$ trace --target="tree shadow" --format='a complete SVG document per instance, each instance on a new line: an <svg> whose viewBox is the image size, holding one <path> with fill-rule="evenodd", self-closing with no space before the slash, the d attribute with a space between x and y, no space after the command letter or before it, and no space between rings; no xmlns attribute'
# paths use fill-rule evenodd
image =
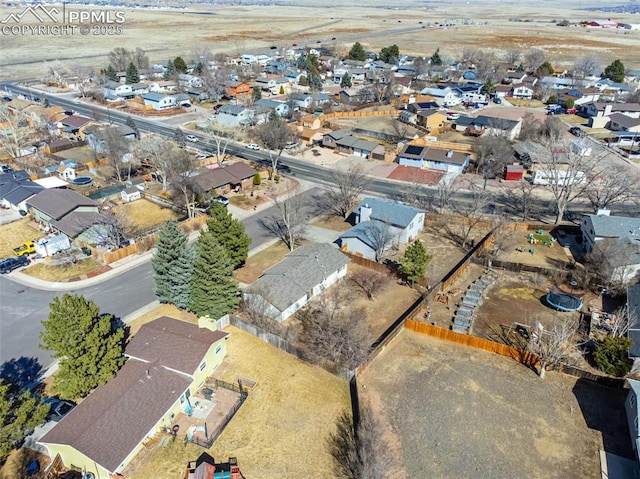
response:
<svg viewBox="0 0 640 479"><path fill-rule="evenodd" d="M0 378L15 386L20 391L31 389L39 383L41 375L44 372L43 367L35 357L29 357L24 356L17 358L13 358L3 363L0 367Z"/></svg>
<svg viewBox="0 0 640 479"><path fill-rule="evenodd" d="M629 458L634 458L625 412L626 389L613 389L599 385L591 381L580 378L576 382L572 390L586 423L589 428L600 432L602 436L603 448L606 452Z"/></svg>

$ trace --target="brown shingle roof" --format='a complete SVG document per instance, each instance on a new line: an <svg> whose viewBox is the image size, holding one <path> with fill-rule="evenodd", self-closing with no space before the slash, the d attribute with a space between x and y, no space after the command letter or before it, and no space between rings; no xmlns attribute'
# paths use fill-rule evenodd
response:
<svg viewBox="0 0 640 479"><path fill-rule="evenodd" d="M240 162L221 168L217 168L205 171L199 175L196 181L199 186L205 191L209 191L216 188L231 184L232 185L240 183L244 180L253 177L258 171L241 162Z"/></svg>
<svg viewBox="0 0 640 479"><path fill-rule="evenodd" d="M69 445L111 472L115 472L127 457L190 385L191 379L164 368L159 362L147 363L130 358L114 379L96 389L64 418L39 441L45 444L62 444Z"/></svg>
<svg viewBox="0 0 640 479"><path fill-rule="evenodd" d="M74 191L69 189L45 189L29 200L29 205L41 211L54 219L58 220L67 214L79 207L85 206L92 207L99 207L97 202Z"/></svg>
<svg viewBox="0 0 640 479"><path fill-rule="evenodd" d="M74 128L80 128L89 123L93 121L89 118L84 117L76 115L71 115L73 116L68 116L59 121L64 126L76 127Z"/></svg>
<svg viewBox="0 0 640 479"><path fill-rule="evenodd" d="M178 371L191 375L196 371L203 358L212 344L228 336L228 333L199 328L197 325L164 316L142 326L127 346L125 355L148 361L158 361L163 365Z"/></svg>

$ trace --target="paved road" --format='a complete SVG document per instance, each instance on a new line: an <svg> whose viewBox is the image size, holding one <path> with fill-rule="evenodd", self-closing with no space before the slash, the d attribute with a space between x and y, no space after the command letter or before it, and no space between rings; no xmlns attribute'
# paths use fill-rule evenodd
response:
<svg viewBox="0 0 640 479"><path fill-rule="evenodd" d="M47 367L53 362L51 356L38 348L39 336L41 329L41 321L46 318L52 298L63 292L41 290L13 282L10 278L0 275L0 364L19 358L36 358L42 366ZM151 264L147 262L108 279L97 285L78 289L72 291L94 301L102 311L123 318L140 309L155 300ZM278 214L277 208L273 206L262 210L242 220L247 233L252 239L251 249L258 248L274 238L261 224L261 220ZM305 199L309 199L317 195L320 190L315 188L301 193Z"/></svg>

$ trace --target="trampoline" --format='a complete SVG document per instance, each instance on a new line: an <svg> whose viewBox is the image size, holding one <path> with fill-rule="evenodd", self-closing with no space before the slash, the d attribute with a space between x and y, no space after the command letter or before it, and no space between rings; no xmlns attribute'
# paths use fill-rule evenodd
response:
<svg viewBox="0 0 640 479"><path fill-rule="evenodd" d="M580 298L566 293L560 292L550 292L546 297L547 303L552 307L560 311L567 312L573 312L579 310L583 307L583 300Z"/></svg>

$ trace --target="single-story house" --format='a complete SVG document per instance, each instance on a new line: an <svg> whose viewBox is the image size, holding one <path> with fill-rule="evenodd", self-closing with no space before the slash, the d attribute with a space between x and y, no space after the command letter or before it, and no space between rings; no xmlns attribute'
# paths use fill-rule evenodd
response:
<svg viewBox="0 0 640 479"><path fill-rule="evenodd" d="M395 242L402 244L408 243L417 237L424 227L424 210L387 200L370 197L364 199L354 211L355 215L355 225L340 236L337 242L342 250L376 261L377 252L383 251Z"/></svg>
<svg viewBox="0 0 640 479"><path fill-rule="evenodd" d="M629 357L635 360L635 359L640 358L640 284L634 284L627 287L627 310L629 317L629 327L627 335L631 342L631 346L629 352ZM636 426L635 430L636 436L631 438L635 441L638 436ZM637 446L633 449L638 455ZM633 435L634 430L630 428Z"/></svg>
<svg viewBox="0 0 640 479"><path fill-rule="evenodd" d="M143 194L141 190L135 187L131 186L121 191L121 198L123 202L127 203L135 201L141 199Z"/></svg>
<svg viewBox="0 0 640 479"><path fill-rule="evenodd" d="M614 103L592 102L581 105L579 109L580 115L589 119L588 127L593 128L604 128L610 121L610 115L617 113L636 119L640 118L640 104L636 103Z"/></svg>
<svg viewBox="0 0 640 479"><path fill-rule="evenodd" d="M136 140L136 132L130 127L126 125L116 125L118 126L110 125L109 126L103 125L91 125L85 128L85 138L89 146L96 152L103 153L106 151L106 139L109 134L114 133L118 136L128 140Z"/></svg>
<svg viewBox="0 0 640 479"><path fill-rule="evenodd" d="M511 95L512 91L512 86L510 85L504 85L500 84L495 87L495 97L500 98L504 98Z"/></svg>
<svg viewBox="0 0 640 479"><path fill-rule="evenodd" d="M36 221L55 232L63 233L73 239L77 238L90 229L92 225L100 222L99 203L70 189L44 189L28 200L27 205L34 215Z"/></svg>
<svg viewBox="0 0 640 479"><path fill-rule="evenodd" d="M95 121L89 118L73 114L75 115L69 115L62 119L57 123L57 127L64 133L76 135L83 132L85 127L90 123Z"/></svg>
<svg viewBox="0 0 640 479"><path fill-rule="evenodd" d="M608 210L602 210L597 214L584 215L580 227L583 240L582 244L584 249L587 253L591 252L596 242L609 238L623 238L627 237L636 238L640 238L640 218L617 216L610 216Z"/></svg>
<svg viewBox="0 0 640 479"><path fill-rule="evenodd" d="M398 163L403 166L408 166L433 169L454 173L462 173L468 166L470 162L470 154L437 148L427 146L411 145L405 146L398 155Z"/></svg>
<svg viewBox="0 0 640 479"><path fill-rule="evenodd" d="M474 118L462 116L455 120L453 124L455 129L459 131L465 131L469 129L473 129L483 131L487 133L499 135L506 134L509 139L513 140L519 136L522 124L522 119L512 120L484 115L480 115Z"/></svg>
<svg viewBox="0 0 640 479"><path fill-rule="evenodd" d="M199 76L184 73L180 73L178 77L179 86L182 86L190 88L196 87L201 87L203 84L202 78Z"/></svg>
<svg viewBox="0 0 640 479"><path fill-rule="evenodd" d="M266 270L259 279L244 290L243 297L246 305L280 322L285 320L305 305L314 297L318 296L335 283L346 276L349 259L336 248L328 243L306 243L288 254L280 262Z"/></svg>
<svg viewBox="0 0 640 479"><path fill-rule="evenodd" d="M173 96L160 93L150 92L143 95L142 98L144 102L145 107L149 107L155 110L164 110L174 108L176 107L176 101Z"/></svg>
<svg viewBox="0 0 640 479"><path fill-rule="evenodd" d="M338 95L339 102L343 104L355 105L359 105L374 102L378 100L377 95L374 91L366 87L354 87L352 88L344 89L339 92Z"/></svg>
<svg viewBox="0 0 640 479"><path fill-rule="evenodd" d="M29 175L23 175L19 172L9 172L0 174L0 203L3 207L12 209L16 211L28 211L27 201L43 190L44 187L30 180Z"/></svg>
<svg viewBox="0 0 640 479"><path fill-rule="evenodd" d="M342 153L368 158L380 159L384 159L384 145L379 144L366 140L361 139L353 135L351 131L346 129L342 129L324 134L322 140L322 146L334 149Z"/></svg>
<svg viewBox="0 0 640 479"><path fill-rule="evenodd" d="M216 122L228 127L246 126L251 125L254 121L255 112L254 109L239 105L226 104L219 108L217 113L214 118Z"/></svg>
<svg viewBox="0 0 640 479"><path fill-rule="evenodd" d="M344 137L353 135L352 131L348 129L340 129L331 132L325 133L322 140L322 146L328 148L337 149L337 141Z"/></svg>
<svg viewBox="0 0 640 479"><path fill-rule="evenodd" d="M608 126L609 130L618 131L640 133L640 118L634 118L621 113L614 113L609 116L610 122Z"/></svg>
<svg viewBox="0 0 640 479"><path fill-rule="evenodd" d="M217 194L223 194L232 190L238 190L250 187L254 176L258 171L242 162L237 162L227 166L207 169L199 174L196 180L197 184L202 191Z"/></svg>
<svg viewBox="0 0 640 479"><path fill-rule="evenodd" d="M52 461L58 456L65 467L93 474L96 479L105 479L118 476L144 447L143 443L160 431L173 426L176 415L189 412L193 408L190 399L225 358L228 333L199 328L197 325L165 316L143 325L130 341L125 350L126 362L113 379L96 389L38 441L46 448Z"/></svg>

